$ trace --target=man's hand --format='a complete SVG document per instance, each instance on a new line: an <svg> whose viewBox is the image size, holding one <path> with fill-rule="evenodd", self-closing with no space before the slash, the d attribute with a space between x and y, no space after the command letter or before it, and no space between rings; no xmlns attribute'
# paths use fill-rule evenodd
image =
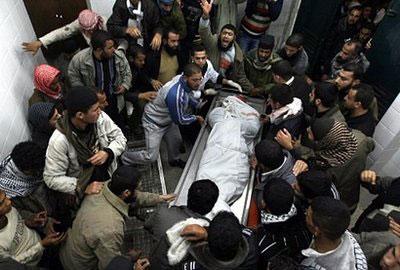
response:
<svg viewBox="0 0 400 270"><path fill-rule="evenodd" d="M156 98L157 94L157 92L155 91L147 91L149 92L140 93L138 96L138 97L140 100L149 101L147 102L154 100Z"/></svg>
<svg viewBox="0 0 400 270"><path fill-rule="evenodd" d="M61 224L61 222L56 220L52 218L48 218L48 221L46 225L45 230L44 230L46 234L56 233L55 229L54 228L54 224Z"/></svg>
<svg viewBox="0 0 400 270"><path fill-rule="evenodd" d="M277 136L276 134L275 140L284 148L290 151L291 150L293 149L292 138L291 134L285 129L278 131Z"/></svg>
<svg viewBox="0 0 400 270"><path fill-rule="evenodd" d="M389 230L398 237L400 237L400 224L399 224L391 217L389 217Z"/></svg>
<svg viewBox="0 0 400 270"><path fill-rule="evenodd" d="M203 12L203 16L202 14L203 19L208 19L209 17L210 12L212 8L212 3L213 1L211 0L210 3L206 0L201 0L200 4L202 8Z"/></svg>
<svg viewBox="0 0 400 270"><path fill-rule="evenodd" d="M297 176L302 173L308 171L308 165L305 161L301 160L297 160L294 165L292 170L294 175Z"/></svg>
<svg viewBox="0 0 400 270"><path fill-rule="evenodd" d="M369 184L376 185L376 181L377 177L376 172L371 170L365 170L361 172L360 178L362 182L371 183Z"/></svg>
<svg viewBox="0 0 400 270"><path fill-rule="evenodd" d="M142 258L144 259L138 259L135 264L133 269L131 270L143 270L147 269L150 265L150 263L148 259L146 258Z"/></svg>
<svg viewBox="0 0 400 270"><path fill-rule="evenodd" d="M159 195L159 197L162 201L166 202L170 202L174 200L176 197L176 195L174 194L168 194L164 195Z"/></svg>
<svg viewBox="0 0 400 270"><path fill-rule="evenodd" d="M250 159L249 160L249 161L251 168L256 169L256 167L258 164L258 162L255 156L256 155L252 155Z"/></svg>
<svg viewBox="0 0 400 270"><path fill-rule="evenodd" d="M46 237L40 241L41 245L44 247L55 246L63 242L66 238L67 237L67 233L63 232L65 233L53 233L46 235Z"/></svg>
<svg viewBox="0 0 400 270"><path fill-rule="evenodd" d="M92 165L96 166L101 165L105 163L109 156L109 155L106 151L102 150L100 150L90 158L87 161L91 163Z"/></svg>
<svg viewBox="0 0 400 270"><path fill-rule="evenodd" d="M124 86L120 85L119 87L118 85L117 91L116 89L115 94L121 94L125 93L126 89Z"/></svg>
<svg viewBox="0 0 400 270"><path fill-rule="evenodd" d="M27 219L25 221L25 225L31 228L41 228L45 226L47 222L48 216L47 218L47 213L46 211L42 211L31 216Z"/></svg>
<svg viewBox="0 0 400 270"><path fill-rule="evenodd" d="M28 43L27 42L23 42L22 45L22 47L25 52L31 52L33 56L34 55L35 55L42 45L42 42L38 40L37 41L33 41Z"/></svg>
<svg viewBox="0 0 400 270"><path fill-rule="evenodd" d="M207 240L208 236L207 231L204 227L201 226L196 224L192 224L187 226L182 230L180 235L189 241L198 241Z"/></svg>
<svg viewBox="0 0 400 270"><path fill-rule="evenodd" d="M160 81L156 80L151 80L151 84L155 91L156 89L157 91L163 87L163 85Z"/></svg>
<svg viewBox="0 0 400 270"><path fill-rule="evenodd" d="M241 86L237 83L231 80L226 80L226 84L234 88L235 88L241 93L243 92Z"/></svg>
<svg viewBox="0 0 400 270"><path fill-rule="evenodd" d="M85 192L86 195L97 194L99 194L103 187L104 183L105 182L102 182L94 181L86 187Z"/></svg>
<svg viewBox="0 0 400 270"><path fill-rule="evenodd" d="M150 44L150 45L153 50L159 50L161 46L162 37L160 33L156 33L153 38Z"/></svg>
<svg viewBox="0 0 400 270"><path fill-rule="evenodd" d="M196 118L200 125L202 125L204 122L205 121L203 117L201 116L196 116Z"/></svg>
<svg viewBox="0 0 400 270"><path fill-rule="evenodd" d="M142 36L140 30L136 27L128 27L126 30L126 34L132 37L133 38L137 39L141 37Z"/></svg>

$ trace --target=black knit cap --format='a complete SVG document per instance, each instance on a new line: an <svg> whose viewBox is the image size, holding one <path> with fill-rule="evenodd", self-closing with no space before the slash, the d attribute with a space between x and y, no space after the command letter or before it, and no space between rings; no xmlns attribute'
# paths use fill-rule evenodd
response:
<svg viewBox="0 0 400 270"><path fill-rule="evenodd" d="M82 112L86 113L90 108L92 106L98 102L98 98L96 94L91 88L83 86L80 86L76 87L72 87L68 92L66 96L65 103L66 108L70 117L74 117L77 112Z"/></svg>
<svg viewBox="0 0 400 270"><path fill-rule="evenodd" d="M274 36L266 34L260 40L258 47L262 49L271 50L274 48L275 39Z"/></svg>

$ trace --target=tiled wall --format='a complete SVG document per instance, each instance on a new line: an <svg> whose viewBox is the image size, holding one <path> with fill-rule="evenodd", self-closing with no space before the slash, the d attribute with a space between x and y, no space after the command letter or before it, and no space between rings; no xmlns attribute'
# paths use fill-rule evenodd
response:
<svg viewBox="0 0 400 270"><path fill-rule="evenodd" d="M115 1L113 0L87 0L88 7L97 13L107 18L111 15L112 11L112 8Z"/></svg>
<svg viewBox="0 0 400 270"><path fill-rule="evenodd" d="M36 39L30 20L22 0L0 0L0 101L0 159L8 154L12 149L14 145L21 141L29 138L29 129L26 122L27 110L27 102L33 91L33 85L32 78L33 70L36 65L45 61L40 51L34 58L29 54L23 52L20 45L24 41L30 41Z"/></svg>
<svg viewBox="0 0 400 270"><path fill-rule="evenodd" d="M392 104L383 117L377 126L374 135L375 143L376 145L374 151L368 156L368 164L371 165L371 169L376 170L381 176L400 176L400 94Z"/></svg>

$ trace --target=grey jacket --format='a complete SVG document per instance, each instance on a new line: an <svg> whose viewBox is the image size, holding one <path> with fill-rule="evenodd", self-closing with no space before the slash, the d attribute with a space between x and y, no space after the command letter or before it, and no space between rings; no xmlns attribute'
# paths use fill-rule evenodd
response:
<svg viewBox="0 0 400 270"><path fill-rule="evenodd" d="M93 48L86 48L75 55L72 59L69 65L68 70L68 74L71 86L84 86L95 87L95 67L93 57ZM116 74L115 87L122 86L128 91L131 87L132 76L129 64L123 52L116 50L114 53L116 69ZM124 106L124 98L122 94L118 96L118 109L121 111Z"/></svg>
<svg viewBox="0 0 400 270"><path fill-rule="evenodd" d="M76 187L80 170L80 166L78 160L76 151L71 143L67 140L66 136L56 129L50 139L46 154L46 162L43 177L47 186L51 189L65 193L75 194ZM101 147L111 149L114 155L114 160L110 165L108 171L111 176L117 167L117 158L125 149L127 140L124 136L122 132L110 118L106 113L102 112L96 123L98 139Z"/></svg>

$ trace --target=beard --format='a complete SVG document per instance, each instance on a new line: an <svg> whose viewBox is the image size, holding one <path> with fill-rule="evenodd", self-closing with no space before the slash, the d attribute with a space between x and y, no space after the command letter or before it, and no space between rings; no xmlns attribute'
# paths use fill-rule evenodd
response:
<svg viewBox="0 0 400 270"><path fill-rule="evenodd" d="M235 41L231 41L227 47L223 47L222 44L221 40L222 39L218 38L218 46L219 50L225 52L229 50L233 46L234 42Z"/></svg>
<svg viewBox="0 0 400 270"><path fill-rule="evenodd" d="M165 51L169 54L167 55L174 56L178 54L178 48L180 47L174 48L173 48L169 46L167 45L169 44L165 44L164 47Z"/></svg>

